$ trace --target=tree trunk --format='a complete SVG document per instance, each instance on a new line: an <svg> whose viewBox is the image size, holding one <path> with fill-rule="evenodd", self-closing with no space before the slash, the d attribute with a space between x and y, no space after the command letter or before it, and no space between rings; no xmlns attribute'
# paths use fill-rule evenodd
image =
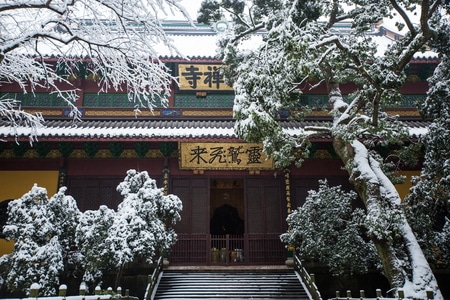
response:
<svg viewBox="0 0 450 300"><path fill-rule="evenodd" d="M403 213L399 208L401 200L392 183L381 170L377 161L373 159L363 144L358 141L345 142L338 137L333 137L333 145L334 149L344 163L350 177L350 181L365 205L367 213L367 218L371 220L372 224L384 224L382 211L398 209L399 226L398 231L399 239L411 265L411 269L405 267L402 260L398 256L394 247L387 235L373 234L369 235L377 250L383 266L384 272L392 287L396 289L403 289L406 297L426 299L426 291L431 289L434 293L434 299L443 299L433 273ZM391 229L383 228L387 231Z"/></svg>

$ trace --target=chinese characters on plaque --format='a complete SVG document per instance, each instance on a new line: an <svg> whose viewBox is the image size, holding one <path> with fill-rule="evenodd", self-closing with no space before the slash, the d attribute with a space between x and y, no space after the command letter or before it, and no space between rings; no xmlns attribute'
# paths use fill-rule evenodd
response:
<svg viewBox="0 0 450 300"><path fill-rule="evenodd" d="M225 79L221 69L222 65L191 64L179 64L178 67L179 80L180 86L180 90L226 90L230 91L234 89L225 83Z"/></svg>
<svg viewBox="0 0 450 300"><path fill-rule="evenodd" d="M266 154L262 151L262 145L258 144L236 143L200 143L180 142L180 169L239 169L243 170L250 169L256 169L260 170L265 169L273 169L274 167L273 160L267 158Z"/></svg>

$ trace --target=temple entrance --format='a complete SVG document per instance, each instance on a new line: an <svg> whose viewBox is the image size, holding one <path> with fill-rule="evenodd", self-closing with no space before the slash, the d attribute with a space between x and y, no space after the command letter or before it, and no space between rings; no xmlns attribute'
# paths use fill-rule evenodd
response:
<svg viewBox="0 0 450 300"><path fill-rule="evenodd" d="M245 225L244 221L245 215L244 196L243 181L238 179L211 179L210 202L210 234L215 235L224 235L228 234L235 235L242 235L245 231Z"/></svg>
<svg viewBox="0 0 450 300"><path fill-rule="evenodd" d="M244 218L245 214L244 197L243 181L236 179L212 179L210 183L210 217L211 251L211 263L244 263L244 239L245 227Z"/></svg>
<svg viewBox="0 0 450 300"><path fill-rule="evenodd" d="M286 249L279 236L283 231L283 226L286 217L283 213L284 206L281 179L276 179L272 176L264 178L258 177L234 179L231 175L227 178L208 178L196 176L192 178L175 178L172 183L173 193L179 196L183 201L182 220L176 224L175 229L178 235L178 241L170 250L169 260L172 265L274 265L283 264L286 259Z"/></svg>

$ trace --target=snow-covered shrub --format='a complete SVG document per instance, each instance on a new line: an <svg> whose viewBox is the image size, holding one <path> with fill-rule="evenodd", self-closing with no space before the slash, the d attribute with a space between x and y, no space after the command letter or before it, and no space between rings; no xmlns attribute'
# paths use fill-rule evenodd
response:
<svg viewBox="0 0 450 300"><path fill-rule="evenodd" d="M78 255L74 243L74 229L78 221L79 212L73 197L63 195L66 189L62 188L52 198L48 199L46 189L34 185L31 190L20 198L11 202L8 207L8 219L3 231L7 239L15 240L13 253L0 257L0 264L4 273L2 277L9 290L14 291L20 291L28 293L32 283L39 283L41 287L40 292L45 295L55 294L59 279L66 269L74 269L78 261Z"/></svg>
<svg viewBox="0 0 450 300"><path fill-rule="evenodd" d="M179 220L182 207L181 199L174 195L164 195L163 189L157 187L155 180L151 179L146 172L138 172L130 169L125 180L116 188L124 198L117 211L101 205L98 210L89 210L83 213L79 211L75 200L70 196L65 196L66 187L61 188L52 198L48 199L46 189L36 185L21 198L10 202L8 209L8 220L3 231L6 238L15 241L13 253L0 257L0 284L5 284L9 290L28 293L32 283L38 283L41 287L40 292L44 295L54 295L59 284L69 277L76 277L84 272L83 278L86 282L98 284L107 271L119 270L118 277L122 267L137 258L145 258L150 264L158 252L170 248L176 241L176 235L171 226Z"/></svg>
<svg viewBox="0 0 450 300"><path fill-rule="evenodd" d="M76 243L75 236L77 225L82 214L78 208L76 201L71 195L65 195L67 188L65 187L61 187L58 192L52 197L48 203L48 209L54 214L54 224L56 232L59 238L59 242L62 248L63 255L64 271L62 276L67 277L78 277L80 272L80 268L81 254ZM64 279L60 278L60 282Z"/></svg>
<svg viewBox="0 0 450 300"><path fill-rule="evenodd" d="M310 190L303 206L292 212L287 219L289 231L281 235L282 242L296 247L301 257L308 259L314 259L326 264L334 275L339 275L345 273L365 273L378 262L376 252L372 243L365 238L364 229L364 211L358 208L353 209L352 204L356 199L356 193L343 191L340 186L330 187L324 179L320 184L318 191Z"/></svg>
<svg viewBox="0 0 450 300"><path fill-rule="evenodd" d="M115 211L103 205L97 210L89 210L84 212L80 218L78 226L76 230L76 238L77 244L82 255L82 262L85 272L83 279L88 282L98 282L102 278L104 271L116 268L117 264L116 254L120 256L120 253L116 253L116 249L110 247L108 237L115 218Z"/></svg>
<svg viewBox="0 0 450 300"><path fill-rule="evenodd" d="M122 235L127 241L129 247L134 256L140 256L145 257L150 263L156 251L170 248L176 241L176 234L170 226L180 219L180 213L182 209L182 202L176 195L164 195L163 188L158 188L154 179L151 179L146 171L140 172L133 170L129 170L125 179L118 185L117 189L124 198L123 202L119 204L115 224L119 226L113 226L116 236Z"/></svg>
<svg viewBox="0 0 450 300"><path fill-rule="evenodd" d="M125 179L117 188L123 198L116 211L105 206L100 206L98 210L90 210L83 213L80 212L73 197L65 195L66 187L61 188L52 198L48 199L46 189L36 185L21 198L10 202L8 209L8 220L3 231L6 238L15 241L13 253L0 257L0 284L5 284L9 290L28 293L32 283L38 283L41 287L40 292L44 295L56 294L56 289L60 282L69 277L77 277L84 272L83 281L98 284L107 271L119 270L117 277L124 265L138 258L144 258L150 264L158 252L170 248L176 241L176 234L170 226L179 220L182 207L181 199L174 195L164 195L163 189L157 187L156 181L150 178L147 172L139 172L129 170Z"/></svg>
<svg viewBox="0 0 450 300"><path fill-rule="evenodd" d="M423 141L426 150L423 165L420 176L414 179L414 184L405 200L404 205L408 219L428 260L434 267L449 268L450 264L450 152L448 148L450 143L450 52L447 48L447 55L443 56L441 64L435 70L433 76L429 78L430 88L426 100L419 107L423 115L433 120Z"/></svg>
<svg viewBox="0 0 450 300"><path fill-rule="evenodd" d="M107 270L119 270L118 275L125 264L131 262L137 258L144 258L147 262L151 263L158 251L170 248L176 241L176 232L169 226L180 219L180 212L182 208L181 200L177 196L171 195L164 195L163 189L157 187L156 181L150 178L147 172L138 172L134 170L129 170L123 182L118 185L117 189L123 197L123 201L119 205L116 212L103 206L97 211L88 211L82 216L77 232L77 239L80 249L84 256L83 260L86 270L84 278L87 282L94 282L99 280Z"/></svg>

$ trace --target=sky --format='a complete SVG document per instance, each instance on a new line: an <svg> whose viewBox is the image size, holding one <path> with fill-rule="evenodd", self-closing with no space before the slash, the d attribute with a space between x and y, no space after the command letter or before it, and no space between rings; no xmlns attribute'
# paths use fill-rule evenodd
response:
<svg viewBox="0 0 450 300"><path fill-rule="evenodd" d="M199 10L202 0L181 0L180 2L188 12L193 20L196 20L197 12Z"/></svg>

